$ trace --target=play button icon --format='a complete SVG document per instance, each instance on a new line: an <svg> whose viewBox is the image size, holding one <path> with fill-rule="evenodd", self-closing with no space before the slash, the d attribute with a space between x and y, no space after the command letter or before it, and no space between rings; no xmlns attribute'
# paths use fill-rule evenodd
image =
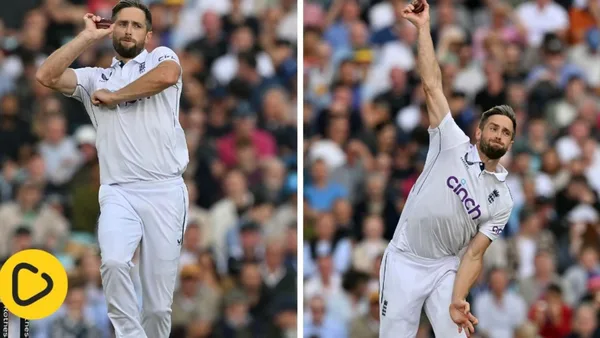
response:
<svg viewBox="0 0 600 338"><path fill-rule="evenodd" d="M29 298L24 300L20 298L19 293L19 272L24 269L26 269L34 273L38 273L38 269L34 266L28 263L24 262L25 263L19 263L13 270L12 278L13 284L13 298L16 304L20 306L28 306L34 303L44 297L48 295L51 291L54 285L53 281L49 275L45 273L42 273L41 276L47 283L45 288L41 291L33 296Z"/></svg>
<svg viewBox="0 0 600 338"><path fill-rule="evenodd" d="M19 252L8 259L0 271L0 292L0 300L10 312L19 317L31 320L41 319L50 315L60 308L65 299L68 287L66 271L57 258L45 251L32 249Z"/></svg>

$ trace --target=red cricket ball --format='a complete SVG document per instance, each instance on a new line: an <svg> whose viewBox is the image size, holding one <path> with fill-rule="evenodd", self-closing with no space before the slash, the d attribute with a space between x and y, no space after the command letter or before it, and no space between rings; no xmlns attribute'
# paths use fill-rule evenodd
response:
<svg viewBox="0 0 600 338"><path fill-rule="evenodd" d="M108 29L112 23L113 22L109 19L102 18L99 22L96 23L96 27L99 29Z"/></svg>
<svg viewBox="0 0 600 338"><path fill-rule="evenodd" d="M425 8L425 6L423 0L412 0L411 4L412 4L414 8L412 12L417 14L423 12L423 11Z"/></svg>

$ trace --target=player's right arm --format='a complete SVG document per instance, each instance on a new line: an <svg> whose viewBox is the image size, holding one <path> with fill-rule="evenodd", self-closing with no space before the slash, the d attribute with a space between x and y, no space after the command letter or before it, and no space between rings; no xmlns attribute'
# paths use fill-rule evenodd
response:
<svg viewBox="0 0 600 338"><path fill-rule="evenodd" d="M500 236L511 215L513 204L511 197L510 203L504 208L494 215L490 220L479 227L479 231L471 240L457 270L454 283L452 297L452 302L450 306L450 314L452 319L461 329L465 330L468 338L473 333L474 329L473 325L477 324L477 319L470 312L470 306L466 299L470 289L481 273L483 269L483 265L484 255L491 243Z"/></svg>
<svg viewBox="0 0 600 338"><path fill-rule="evenodd" d="M72 40L51 54L36 72L36 78L38 82L47 87L67 95L73 95L77 86L78 82L77 76L74 70L68 67L78 58L81 53L96 42L109 35L113 29L113 25L107 29L97 29L96 24L102 18L89 13L84 16L85 29Z"/></svg>
<svg viewBox="0 0 600 338"><path fill-rule="evenodd" d="M436 57L431 36L429 9L429 5L426 0L422 0L425 7L423 11L417 14L412 12L414 7L410 3L402 12L403 17L413 23L417 29L418 35L417 67L419 72L425 94L427 109L431 128L437 128L450 111L448 102L444 95L442 85L442 77L441 70Z"/></svg>

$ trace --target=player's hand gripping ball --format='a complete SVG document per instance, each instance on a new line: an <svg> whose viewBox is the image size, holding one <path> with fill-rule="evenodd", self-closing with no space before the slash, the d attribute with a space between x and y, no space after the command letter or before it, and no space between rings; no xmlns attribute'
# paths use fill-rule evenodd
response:
<svg viewBox="0 0 600 338"><path fill-rule="evenodd" d="M101 18L100 16L95 15L91 13L87 13L83 18L85 25L85 30L86 36L94 41L98 41L108 36L112 33L114 26L110 20Z"/></svg>
<svg viewBox="0 0 600 338"><path fill-rule="evenodd" d="M102 18L99 22L96 22L96 27L99 29L107 29L111 27L112 21L109 19Z"/></svg>
<svg viewBox="0 0 600 338"><path fill-rule="evenodd" d="M425 8L425 6L422 0L412 0L411 3L411 4L414 8L412 12L416 14L423 12L423 11Z"/></svg>

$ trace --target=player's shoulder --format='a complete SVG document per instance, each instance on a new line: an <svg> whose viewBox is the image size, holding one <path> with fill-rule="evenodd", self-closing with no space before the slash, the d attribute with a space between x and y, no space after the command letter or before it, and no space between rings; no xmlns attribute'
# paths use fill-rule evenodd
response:
<svg viewBox="0 0 600 338"><path fill-rule="evenodd" d="M149 58L153 60L157 63L159 63L165 60L172 59L170 60L178 61L179 59L175 51L168 47L164 46L159 46L151 51L148 55L148 59Z"/></svg>
<svg viewBox="0 0 600 338"><path fill-rule="evenodd" d="M448 125L452 126L456 124L455 120L450 111L448 111L437 125L437 126L434 127L430 125L428 129L429 133L435 133L446 128Z"/></svg>
<svg viewBox="0 0 600 338"><path fill-rule="evenodd" d="M108 82L112 76L115 70L114 67L107 68L99 67L82 67L78 68L71 68L73 71L77 79L77 83L87 89L90 90L92 86L97 83L101 83Z"/></svg>
<svg viewBox="0 0 600 338"><path fill-rule="evenodd" d="M470 154L475 146L471 143L469 138L465 136L464 140L460 138L460 134L457 134L455 140L455 145L452 147L444 150L444 154L445 153L454 158L459 159L464 167L468 170L469 166L469 160L473 157Z"/></svg>
<svg viewBox="0 0 600 338"><path fill-rule="evenodd" d="M153 55L165 53L175 53L172 49L166 46L158 46L152 50L150 54Z"/></svg>
<svg viewBox="0 0 600 338"><path fill-rule="evenodd" d="M508 182L504 181L499 183L498 186L501 208L502 209L507 210L505 209L511 210L514 206L514 201L510 188L507 183Z"/></svg>
<svg viewBox="0 0 600 338"><path fill-rule="evenodd" d="M485 191L490 194L487 197L489 204L492 208L492 214L499 214L509 212L514 207L514 200L510 189L506 179L509 173L502 166L497 167L498 172L494 173L495 178L491 180L485 180Z"/></svg>
<svg viewBox="0 0 600 338"><path fill-rule="evenodd" d="M459 143L466 143L470 141L469 137L466 134L457 123L454 117L450 111L446 113L446 114L436 127L429 126L428 131L431 136L438 135L445 138L453 138L460 141Z"/></svg>

